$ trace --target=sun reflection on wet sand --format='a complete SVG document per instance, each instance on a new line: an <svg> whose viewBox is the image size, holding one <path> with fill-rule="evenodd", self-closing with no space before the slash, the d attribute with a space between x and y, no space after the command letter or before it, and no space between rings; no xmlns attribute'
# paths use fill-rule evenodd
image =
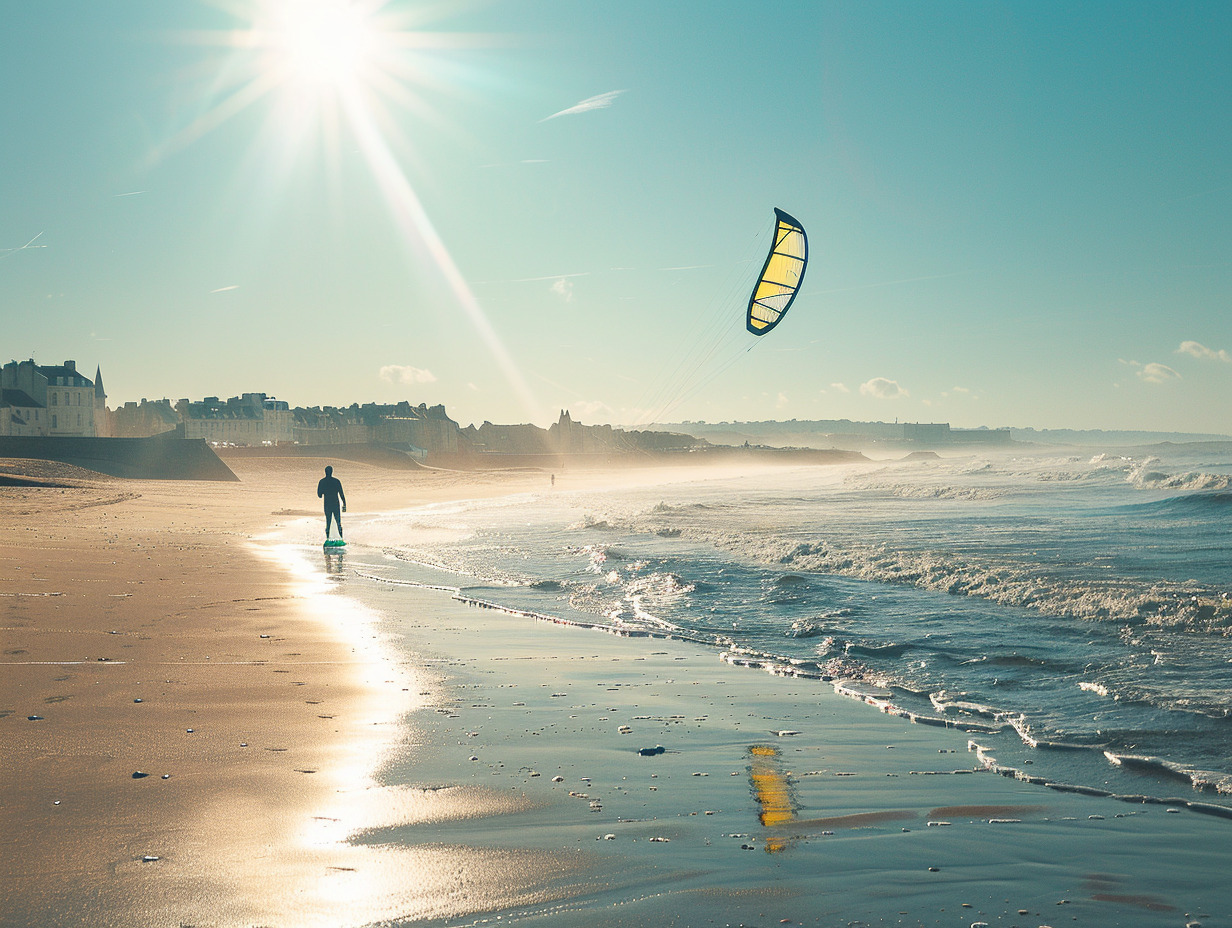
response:
<svg viewBox="0 0 1232 928"><path fill-rule="evenodd" d="M521 906L544 905L575 895L586 863L578 855L533 848L488 848L440 842L439 829L423 844L355 844L378 829L436 824L525 812L536 807L526 796L470 785L384 786L377 775L416 734L408 724L415 711L437 700L439 684L421 669L394 659L394 651L383 642L380 614L337 592L337 575L322 571L302 546L279 543L268 537L256 546L262 557L293 574L293 595L304 614L316 620L328 636L339 639L352 658L339 665L352 684L342 711L329 735L310 745L297 745L317 763L308 786L284 806L284 818L273 817L263 800L221 795L204 813L209 823L178 859L163 860L157 873L135 862L130 877L152 879L143 914L153 919L186 913L164 911L159 900L175 896L168 889L191 882L201 906L195 913L225 924L320 926L360 925L387 919L444 918Z"/></svg>

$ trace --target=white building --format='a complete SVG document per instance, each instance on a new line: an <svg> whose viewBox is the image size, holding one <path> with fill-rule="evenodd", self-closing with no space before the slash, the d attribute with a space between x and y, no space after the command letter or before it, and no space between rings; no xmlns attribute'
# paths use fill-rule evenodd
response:
<svg viewBox="0 0 1232 928"><path fill-rule="evenodd" d="M34 436L45 435L47 422L43 407L21 390L0 388L0 436Z"/></svg>
<svg viewBox="0 0 1232 928"><path fill-rule="evenodd" d="M99 395L93 382L78 372L74 361L68 360L60 365L38 365L33 359L21 362L11 361L0 370L0 386L8 414L3 416L9 434L57 436L96 436L96 422L101 416L105 418L105 405L99 413Z"/></svg>
<svg viewBox="0 0 1232 928"><path fill-rule="evenodd" d="M200 402L181 401L175 405L182 423L185 438L201 438L214 443L247 446L284 443L293 441L293 416L287 404L261 393L246 393L223 402L216 397L207 397Z"/></svg>

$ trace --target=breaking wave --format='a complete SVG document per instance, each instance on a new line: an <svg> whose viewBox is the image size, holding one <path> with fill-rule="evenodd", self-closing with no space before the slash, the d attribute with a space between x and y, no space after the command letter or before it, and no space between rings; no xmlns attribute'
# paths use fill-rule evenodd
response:
<svg viewBox="0 0 1232 928"><path fill-rule="evenodd" d="M1200 472L1189 472L1174 474L1149 469L1151 462L1147 462L1131 471L1127 479L1136 489L1157 490L1174 490L1194 492L1227 490L1232 484L1232 478L1225 474L1212 474Z"/></svg>
<svg viewBox="0 0 1232 928"><path fill-rule="evenodd" d="M895 551L883 545L827 542L803 543L769 540L756 553L758 560L798 570L833 573L868 581L908 585L958 596L977 597L1004 605L1034 609L1042 614L1094 620L1181 627L1194 631L1232 635L1232 602L1226 592L1193 583L1156 582L1148 585L1117 579L1064 579L1049 575L1044 568L1007 563L982 563L970 558L955 558L932 552ZM711 540L723 548L749 551L750 538L742 534L718 533Z"/></svg>

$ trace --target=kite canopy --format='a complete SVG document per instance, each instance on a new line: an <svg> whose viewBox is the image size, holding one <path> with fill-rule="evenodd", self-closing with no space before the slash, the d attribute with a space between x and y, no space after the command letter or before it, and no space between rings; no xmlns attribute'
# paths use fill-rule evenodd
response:
<svg viewBox="0 0 1232 928"><path fill-rule="evenodd" d="M807 236L801 224L791 216L776 207L776 225L775 240L749 301L746 324L748 331L757 336L764 335L773 329L788 311L803 280L808 260Z"/></svg>

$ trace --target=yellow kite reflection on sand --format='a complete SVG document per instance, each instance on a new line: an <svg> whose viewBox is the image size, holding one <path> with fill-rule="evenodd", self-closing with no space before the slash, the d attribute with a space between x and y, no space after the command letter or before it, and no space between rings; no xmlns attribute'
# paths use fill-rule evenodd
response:
<svg viewBox="0 0 1232 928"><path fill-rule="evenodd" d="M807 235L801 224L790 215L775 208L776 221L775 240L750 298L746 323L748 331L757 336L764 335L773 329L785 315L793 302L804 277L808 259Z"/></svg>
<svg viewBox="0 0 1232 928"><path fill-rule="evenodd" d="M788 824L795 819L796 811L790 784L787 777L779 768L779 752L777 748L764 745L754 745L749 748L750 761L749 776L754 797L759 807L759 821L764 827L771 828ZM786 839L779 837L767 837L764 843L766 853L775 853L786 848Z"/></svg>

